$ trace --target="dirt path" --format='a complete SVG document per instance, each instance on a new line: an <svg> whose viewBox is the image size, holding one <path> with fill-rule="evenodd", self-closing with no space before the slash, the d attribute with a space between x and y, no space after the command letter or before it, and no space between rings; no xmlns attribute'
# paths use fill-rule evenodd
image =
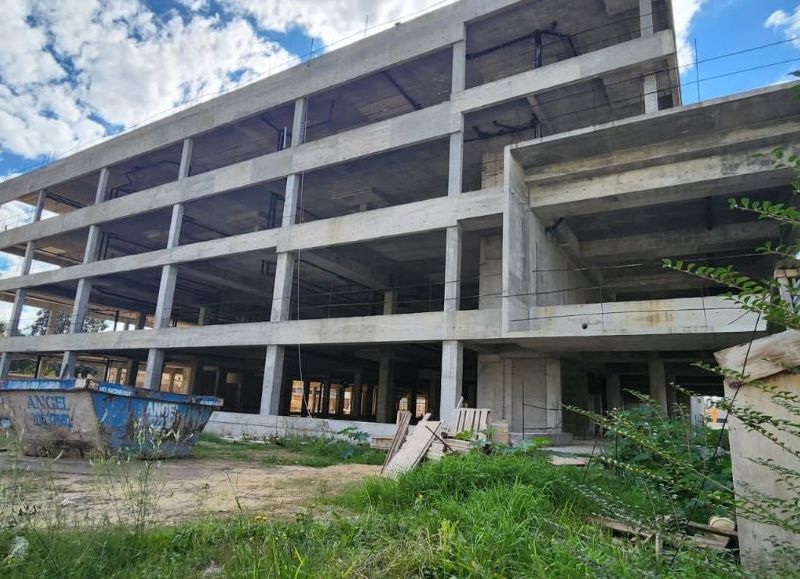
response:
<svg viewBox="0 0 800 579"><path fill-rule="evenodd" d="M17 506L5 504L5 509L23 507L36 509L40 516L61 517L62 522L69 525L136 520L139 506L153 501L148 520L169 524L211 516L235 515L242 511L270 518L286 517L302 511L316 498L339 489L346 485L378 474L381 467L351 464L345 464L322 468L298 466L273 466L214 460L183 459L159 462L119 464L110 460L99 464L80 459L16 458L0 453L0 490L14 486L21 490Z"/></svg>

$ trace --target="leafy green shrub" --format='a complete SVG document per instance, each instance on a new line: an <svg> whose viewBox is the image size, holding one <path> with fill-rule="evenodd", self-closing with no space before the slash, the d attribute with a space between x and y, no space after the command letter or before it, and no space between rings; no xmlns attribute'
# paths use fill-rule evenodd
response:
<svg viewBox="0 0 800 579"><path fill-rule="evenodd" d="M670 513L705 523L711 514L732 516L734 495L730 454L725 449L728 437L723 433L724 444L720 444L720 432L691 424L684 407L675 406L673 418L663 414L649 396L631 391L642 403L640 407L629 410L614 410L605 416L575 408L569 409L588 417L605 430L608 443L598 460L608 468L608 476L615 477L632 485L646 483L648 492L658 495L658 500L669 507L660 514Z"/></svg>

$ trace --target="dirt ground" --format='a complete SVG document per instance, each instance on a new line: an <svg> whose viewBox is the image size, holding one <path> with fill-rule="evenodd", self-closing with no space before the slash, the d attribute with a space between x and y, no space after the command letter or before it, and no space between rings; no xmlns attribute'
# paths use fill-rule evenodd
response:
<svg viewBox="0 0 800 579"><path fill-rule="evenodd" d="M321 468L252 464L235 461L184 459L145 463L141 462L119 463L115 461L91 462L87 460L67 458L55 459L13 456L11 452L0 452L0 487L19 489L16 506L5 498L5 509L37 510L39 516L60 517L63 524L74 525L109 522L114 523L138 521L144 511L149 522L172 524L211 516L223 517L243 512L262 516L269 519L290 516L303 511L316 499L350 484L378 474L381 467L355 464L344 464Z"/></svg>

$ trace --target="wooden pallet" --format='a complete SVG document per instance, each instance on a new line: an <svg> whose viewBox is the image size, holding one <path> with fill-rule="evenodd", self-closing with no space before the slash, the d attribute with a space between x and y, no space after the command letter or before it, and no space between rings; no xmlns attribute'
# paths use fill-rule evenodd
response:
<svg viewBox="0 0 800 579"><path fill-rule="evenodd" d="M429 448L438 435L441 429L441 421L430 421L427 414L419 422L401 445L397 451L388 461L382 470L382 475L393 478L399 474L415 467L426 454Z"/></svg>
<svg viewBox="0 0 800 579"><path fill-rule="evenodd" d="M448 430L449 434L452 436L462 432L470 431L476 434L483 432L491 425L491 413L490 409L457 408L452 426Z"/></svg>
<svg viewBox="0 0 800 579"><path fill-rule="evenodd" d="M427 460L437 461L447 454L466 454L476 445L470 441L465 441L448 438L440 440L434 440L431 444L425 456Z"/></svg>
<svg viewBox="0 0 800 579"><path fill-rule="evenodd" d="M412 417L411 412L407 411L398 411L396 421L396 426L395 433L388 448L381 472L381 474L384 474L388 464L396 454L405 442L410 422ZM429 413L425 416L428 417Z"/></svg>

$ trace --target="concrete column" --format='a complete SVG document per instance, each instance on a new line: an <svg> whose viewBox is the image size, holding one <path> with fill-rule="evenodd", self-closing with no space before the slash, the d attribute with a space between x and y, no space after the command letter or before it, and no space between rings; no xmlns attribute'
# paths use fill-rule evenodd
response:
<svg viewBox="0 0 800 579"><path fill-rule="evenodd" d="M69 329L69 334L82 333L83 325L92 287L92 280L88 278L80 278L78 282ZM83 263L95 262L98 256L99 244L102 231L99 225L92 225L89 229L84 255ZM103 203L106 199L108 194L109 169L105 167L101 169L95 196L95 204ZM75 352L65 350L60 375L62 379L72 377L77 359Z"/></svg>
<svg viewBox="0 0 800 579"><path fill-rule="evenodd" d="M278 415L280 411L280 400L283 381L283 370L285 351L283 346L269 345L266 351L260 410L260 415ZM297 254L291 252L277 253L276 270L273 291L270 322L288 321L291 308L291 298L293 277ZM282 227L288 227L296 224L301 178L300 174L292 174L287 177L282 220ZM291 148L295 148L304 142L307 111L307 97L296 99L292 130Z"/></svg>
<svg viewBox="0 0 800 579"><path fill-rule="evenodd" d="M200 358L195 358L192 363L190 371L190 378L188 382L187 389L187 394L196 394L198 391L200 382L200 378L203 368L203 362Z"/></svg>
<svg viewBox="0 0 800 579"><path fill-rule="evenodd" d="M616 409L623 409L622 400L622 394L620 380L620 375L617 373L609 373L606 377L606 396L608 408L609 410Z"/></svg>
<svg viewBox="0 0 800 579"><path fill-rule="evenodd" d="M648 362L649 384L649 393L656 403L659 409L666 414L668 412L667 393L665 370L663 360L657 359L653 359Z"/></svg>
<svg viewBox="0 0 800 579"><path fill-rule="evenodd" d="M395 393L392 369L392 362L389 355L385 354L380 356L379 365L378 387L376 421L380 422L394 422L396 418L395 414L396 410L395 405Z"/></svg>
<svg viewBox="0 0 800 579"><path fill-rule="evenodd" d="M280 402L281 388L283 377L283 370L285 351L284 347L280 346L271 345L267 347L265 362L261 402L260 405L260 415L278 415L280 410Z"/></svg>
<svg viewBox="0 0 800 579"><path fill-rule="evenodd" d="M197 322L198 326L203 326L207 325L208 311L206 306L201 306L199 309L198 320Z"/></svg>
<svg viewBox="0 0 800 579"><path fill-rule="evenodd" d="M271 310L270 321L274 322L285 321L289 319L292 294L292 286L295 263L295 254L290 252L286 252L277 254L277 259Z"/></svg>
<svg viewBox="0 0 800 579"><path fill-rule="evenodd" d="M643 86L644 112L647 114L656 112L659 110L658 99L658 94L657 79L656 75L648 75L644 77Z"/></svg>
<svg viewBox="0 0 800 579"><path fill-rule="evenodd" d="M12 359L11 353L7 352L3 352L2 356L0 356L0 374L2 377L2 379L7 379L11 361Z"/></svg>
<svg viewBox="0 0 800 579"><path fill-rule="evenodd" d="M351 419L359 419L362 414L362 375L361 371L354 371L353 386L351 401Z"/></svg>
<svg viewBox="0 0 800 579"><path fill-rule="evenodd" d="M322 406L321 413L324 415L330 415L330 394L331 386L329 382L324 382L322 386L323 391L322 398Z"/></svg>
<svg viewBox="0 0 800 579"><path fill-rule="evenodd" d="M654 34L654 22L652 0L639 0L640 26L641 37L650 36Z"/></svg>
<svg viewBox="0 0 800 579"><path fill-rule="evenodd" d="M27 294L27 290L23 288L16 290L8 325L5 332L9 336L14 336L19 335L19 327L22 313ZM26 246L26 250L24 256L20 273L21 277L30 273L35 251L35 241L29 241ZM37 201L32 218L32 222L40 222L46 199L46 192L43 190L38 193ZM11 359L10 354L4 353L0 357L0 379L6 379Z"/></svg>
<svg viewBox="0 0 800 579"><path fill-rule="evenodd" d="M383 315L392 315L396 313L397 309L397 292L394 290L385 290L384 294Z"/></svg>
<svg viewBox="0 0 800 579"><path fill-rule="evenodd" d="M191 169L191 162L193 151L193 139L187 137L183 142L182 152L178 174L178 180L183 180L189 176Z"/></svg>
<svg viewBox="0 0 800 579"><path fill-rule="evenodd" d="M148 356L146 366L144 382L144 388L151 390L159 390L163 371L164 353L164 349L150 349L148 352Z"/></svg>
<svg viewBox="0 0 800 579"><path fill-rule="evenodd" d="M675 407L678 403L678 392L673 386L677 381L674 368L672 370L666 373L666 378L665 380L667 388L667 404L670 415L672 415Z"/></svg>
<svg viewBox="0 0 800 579"><path fill-rule="evenodd" d="M35 206L32 222L37 222L41 220L42 215L47 196L45 189L38 192L37 202Z"/></svg>
<svg viewBox="0 0 800 579"><path fill-rule="evenodd" d="M453 196L461 194L463 185L463 149L464 145L463 124L463 115L460 120L460 127L458 131L450 135L449 166L448 195ZM459 41L453 45L452 79L451 94L457 94L465 91L466 75L466 45L464 41Z"/></svg>
<svg viewBox="0 0 800 579"><path fill-rule="evenodd" d="M463 92L466 86L466 44L465 40L457 41L453 46L451 93L455 94Z"/></svg>
<svg viewBox="0 0 800 579"><path fill-rule="evenodd" d="M462 192L463 166L463 115L460 120L460 127L458 132L451 134L450 139L449 172L448 195L453 196L458 195ZM466 75L466 45L463 40L453 44L452 82L451 87L451 94L457 94L465 91Z"/></svg>
<svg viewBox="0 0 800 579"><path fill-rule="evenodd" d="M447 422L453 417L455 407L462 390L463 366L463 343L459 341L443 341L442 346L442 364L439 409L440 407L440 420Z"/></svg>
<svg viewBox="0 0 800 579"><path fill-rule="evenodd" d="M301 97L296 100L293 120L291 146L293 148L301 144L305 141L305 136L307 112L307 97Z"/></svg>
<svg viewBox="0 0 800 579"><path fill-rule="evenodd" d="M178 272L177 265L163 265L153 325L154 330L168 327L171 319ZM164 351L160 349L149 349L144 384L145 389L156 390L160 388L164 357ZM185 210L183 204L178 203L173 206L167 241L167 249L176 248L180 243L180 239ZM191 162L193 150L193 142L191 138L184 139L178 175L178 182L188 178L191 168Z"/></svg>
<svg viewBox="0 0 800 579"><path fill-rule="evenodd" d="M46 335L52 335L56 333L56 328L57 318L60 313L61 312L54 307L49 308L49 312L46 330Z"/></svg>
<svg viewBox="0 0 800 579"><path fill-rule="evenodd" d="M12 306L6 331L6 336L17 336L20 332L20 325L21 317L27 293L26 288L21 288L15 291L15 297Z"/></svg>
<svg viewBox="0 0 800 579"><path fill-rule="evenodd" d="M136 330L141 330L145 328L147 316L146 312L138 312L136 320L135 325Z"/></svg>
<svg viewBox="0 0 800 579"><path fill-rule="evenodd" d="M655 75L648 75L644 77L643 88L645 114L658 111L658 103L657 80ZM651 36L655 33L654 28L654 20L652 0L639 0L640 26L640 33L642 37Z"/></svg>
<svg viewBox="0 0 800 579"><path fill-rule="evenodd" d="M462 236L462 232L460 226L446 228L446 251L445 274L444 301L444 311L457 311L459 308L460 294L460 287Z"/></svg>
<svg viewBox="0 0 800 579"><path fill-rule="evenodd" d="M344 413L344 401L345 387L343 384L339 384L337 389L336 408L336 412L335 412L338 416L342 416Z"/></svg>
<svg viewBox="0 0 800 579"><path fill-rule="evenodd" d="M429 404L428 411L434 415L438 415L440 410L441 392L441 372L434 372L429 383Z"/></svg>
<svg viewBox="0 0 800 579"><path fill-rule="evenodd" d="M562 410L561 405L562 395L561 362L559 359L548 359L545 363L546 409L546 427L549 433L554 433L561 432L562 428Z"/></svg>

